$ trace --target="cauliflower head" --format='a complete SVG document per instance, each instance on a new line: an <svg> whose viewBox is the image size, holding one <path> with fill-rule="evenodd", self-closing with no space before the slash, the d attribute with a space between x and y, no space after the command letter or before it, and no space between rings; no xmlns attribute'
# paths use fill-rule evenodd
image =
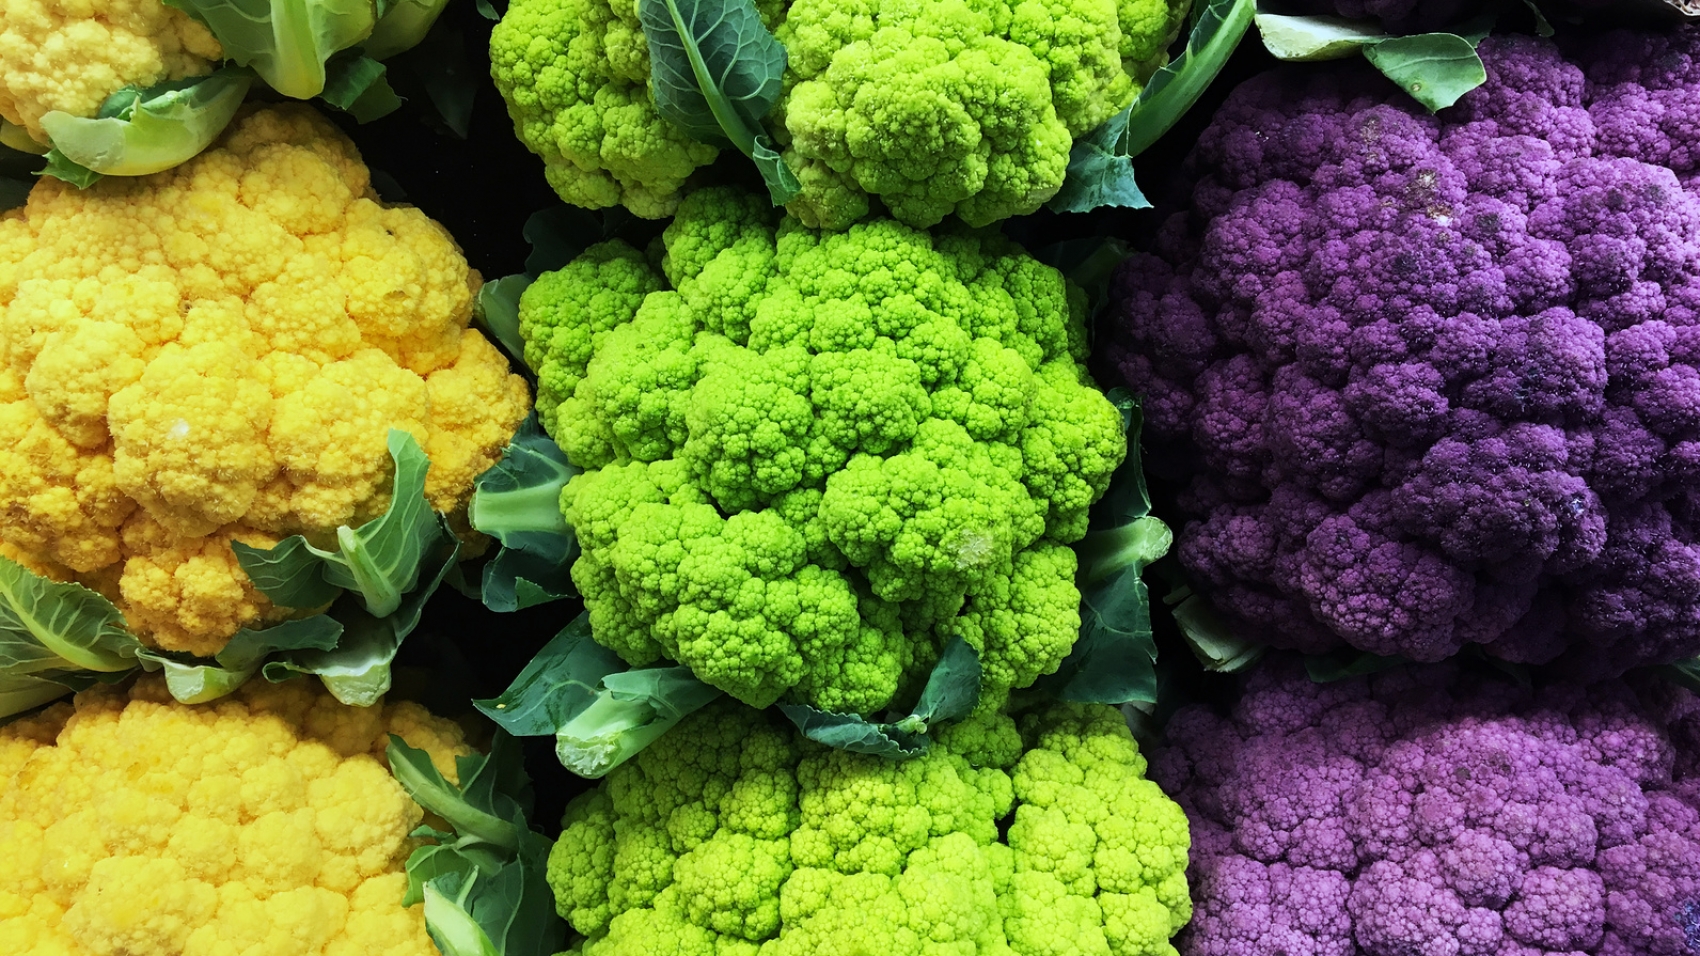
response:
<svg viewBox="0 0 1700 956"><path fill-rule="evenodd" d="M1072 542L1127 451L1119 414L1085 374L1081 295L1059 275L996 235L929 235L886 219L836 234L817 232L788 219L776 226L763 199L728 189L690 195L666 231L660 270L621 242L605 243L532 285L519 302L527 362L538 372L540 418L572 462L586 470L566 484L560 504L583 549L571 572L586 602L594 638L637 666L665 656L754 707L787 696L830 710L872 712L925 675L946 640L959 633L982 655L986 707L1058 667L1080 628Z"/></svg>
<svg viewBox="0 0 1700 956"><path fill-rule="evenodd" d="M223 56L222 48L207 27L183 11L156 0L112 0L96 6L70 0L16 0L0 7L0 117L26 131L45 146L50 140L38 121L48 112L61 111L80 117L93 117L106 97L128 85L143 87L211 72Z"/></svg>
<svg viewBox="0 0 1700 956"><path fill-rule="evenodd" d="M1273 71L1237 89L1199 142L1191 210L1170 220L1158 253L1125 262L1115 284L1123 341L1109 352L1143 403L1151 466L1188 482L1178 556L1215 604L1254 635L1308 652L1343 646L1434 662L1475 643L1499 659L1538 664L1562 657L1578 674L1605 675L1700 654L1700 566L1694 489L1700 462L1700 126L1700 29L1688 25L1662 34L1619 31L1577 46L1568 57L1547 40L1495 38L1482 44L1488 82L1439 116L1428 116L1365 66L1334 64Z"/></svg>
<svg viewBox="0 0 1700 956"><path fill-rule="evenodd" d="M914 227L930 227L953 212L974 226L1033 211L1060 189L1073 139L1095 128L1128 103L1157 68L1184 20L1188 0L797 0L765 0L757 9L789 53L784 92L770 119L772 131L803 190L787 209L805 224L838 230L868 214L870 196L879 198L895 218ZM622 204L638 215L655 218L671 214L692 171L715 160L717 148L693 140L658 115L649 92L649 55L635 3L598 0L515 0L491 36L492 73L522 141L543 159L548 180L566 201L594 208Z"/></svg>
<svg viewBox="0 0 1700 956"><path fill-rule="evenodd" d="M1274 659L1254 673L1229 717L1195 705L1177 712L1167 726L1169 745L1153 757L1152 775L1180 801L1192 823L1195 920L1176 943L1186 956L1279 956L1296 953L1384 956L1442 952L1463 956L1685 956L1693 951L1694 916L1700 909L1700 697L1656 677L1521 689L1498 674L1466 673L1452 663L1409 667L1329 684L1313 683L1296 660Z"/></svg>
<svg viewBox="0 0 1700 956"><path fill-rule="evenodd" d="M762 712L717 704L689 718L568 807L547 871L560 914L583 935L582 956L627 956L659 952L690 956L922 956L928 954L1175 956L1168 940L1192 914L1185 875L1190 833L1182 810L1144 775L1145 763L1118 710L1098 705L1056 705L1019 719L994 714L954 725L926 755L902 762L823 748Z"/></svg>
<svg viewBox="0 0 1700 956"><path fill-rule="evenodd" d="M438 769L453 780L456 756L471 754L458 727L409 703L360 709L339 704L314 682L252 682L214 705L191 706L172 702L160 678L143 676L127 690L104 686L0 729L0 842L8 849L0 866L0 952L33 956L433 956L421 909L404 907L406 858L418 843L409 835L425 815L387 771L383 755L391 732L428 752Z"/></svg>
<svg viewBox="0 0 1700 956"><path fill-rule="evenodd" d="M160 648L212 655L239 629L281 617L250 584L228 544L233 540L264 547L297 532L326 545L338 526L373 518L387 507L392 468L385 441L392 427L412 433L432 461L425 493L440 512L463 507L474 477L494 463L528 408L527 388L496 349L468 325L478 280L445 230L415 209L379 204L354 146L309 108L291 106L252 112L234 122L218 144L174 171L78 189L48 178L38 182L26 206L0 219L0 515L0 538L31 563L52 566L114 599L137 636Z"/></svg>

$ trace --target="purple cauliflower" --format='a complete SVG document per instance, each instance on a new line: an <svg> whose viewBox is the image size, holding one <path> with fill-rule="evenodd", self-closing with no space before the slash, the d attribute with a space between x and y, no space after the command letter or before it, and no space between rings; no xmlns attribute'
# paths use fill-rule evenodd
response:
<svg viewBox="0 0 1700 956"><path fill-rule="evenodd" d="M1177 553L1222 612L1273 643L1315 653L1343 646L1422 661L1442 660L1472 643L1503 660L1539 664L1558 659L1595 676L1700 654L1700 26L1656 34L1618 30L1568 52L1534 37L1490 38L1480 48L1489 79L1453 108L1431 117L1368 67L1347 62L1284 67L1251 80L1232 93L1188 162L1191 208L1167 219L1154 252L1130 258L1115 276L1118 336L1109 353L1135 391L1144 392L1149 469L1188 482L1178 502L1186 518Z"/></svg>
<svg viewBox="0 0 1700 956"><path fill-rule="evenodd" d="M1499 678L1465 673L1454 664L1417 665L1332 684L1313 684L1292 660L1274 659L1252 675L1230 720L1197 705L1177 712L1168 726L1169 743L1153 757L1152 776L1185 807L1192 825L1195 920L1175 943L1184 956L1700 956L1700 698L1654 677L1524 691Z"/></svg>

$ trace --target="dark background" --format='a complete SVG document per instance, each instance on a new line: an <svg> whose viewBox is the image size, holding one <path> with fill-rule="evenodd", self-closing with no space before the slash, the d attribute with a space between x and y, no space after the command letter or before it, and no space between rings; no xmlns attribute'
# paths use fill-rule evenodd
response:
<svg viewBox="0 0 1700 956"><path fill-rule="evenodd" d="M360 149L384 198L415 205L450 229L472 265L488 280L521 271L530 248L521 231L533 212L562 205L543 179L542 163L518 141L498 92L488 78L488 41L492 22L480 16L471 0L451 0L438 23L434 46L390 61L391 83L407 100L399 111L364 125L345 114L332 114ZM446 586L433 599L420 627L407 639L396 662L396 694L417 699L445 717L469 717L471 699L497 696L543 644L581 610L577 602L561 602L501 616ZM1249 34L1216 83L1174 129L1135 161L1139 183L1156 202L1213 113L1234 85L1273 63L1254 36ZM1004 232L1036 252L1061 240L1095 236L1117 237L1137 246L1148 238L1160 219L1153 210L1102 209L1089 214L1038 214L1005 223ZM566 801L591 785L567 772L555 761L552 738L524 738L527 768L535 779L537 824L554 833ZM469 73L476 86L467 137L459 138L446 127L426 92L422 77L446 64ZM1188 696L1210 692L1210 684L1226 680L1202 676L1166 614L1153 608L1166 679L1190 686ZM456 43L464 64L454 61Z"/></svg>

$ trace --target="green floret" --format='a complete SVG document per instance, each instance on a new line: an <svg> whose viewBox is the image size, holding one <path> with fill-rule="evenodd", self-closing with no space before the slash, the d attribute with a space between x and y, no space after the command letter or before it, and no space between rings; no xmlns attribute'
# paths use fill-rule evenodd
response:
<svg viewBox="0 0 1700 956"><path fill-rule="evenodd" d="M1083 308L1062 277L999 237L962 234L938 238L885 219L832 235L800 226L734 190L693 193L664 232L659 270L630 248L607 243L533 285L519 305L528 361L541 370L538 401L546 427L582 474L567 483L560 504L582 547L571 576L586 601L593 638L637 667L667 657L691 669L701 680L756 707L784 700L840 712L873 713L918 687L950 637L960 633L982 656L985 710L1060 665L1080 625L1072 543L1127 450L1121 418L1079 365Z"/></svg>
<svg viewBox="0 0 1700 956"><path fill-rule="evenodd" d="M1159 66L1184 23L1187 0L777 0L757 4L758 12L788 53L782 94L766 122L802 189L786 208L804 224L838 230L866 216L875 197L897 220L924 228L954 214L975 226L1034 211L1061 188L1073 143L1128 105ZM642 217L670 215L688 176L717 157L716 147L693 141L657 114L648 86L649 56L635 4L603 0L515 0L492 36L492 72L523 142L544 159L548 179L565 200L594 208L621 203Z"/></svg>
<svg viewBox="0 0 1700 956"><path fill-rule="evenodd" d="M617 956L651 952L793 956L930 956L942 954L1173 956L1168 940L1191 916L1185 873L1190 840L1184 812L1144 777L1145 762L1116 709L1097 705L1053 705L1019 719L986 713L946 729L928 753L904 762L823 748L760 713L723 702L688 718L568 808L549 869L559 911L584 936L583 956Z"/></svg>

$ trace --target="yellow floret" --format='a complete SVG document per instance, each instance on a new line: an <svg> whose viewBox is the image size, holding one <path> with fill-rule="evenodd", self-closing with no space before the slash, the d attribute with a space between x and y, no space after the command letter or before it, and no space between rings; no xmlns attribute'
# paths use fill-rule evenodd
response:
<svg viewBox="0 0 1700 956"><path fill-rule="evenodd" d="M499 352L468 324L479 279L446 231L416 209L381 205L354 145L310 109L292 106L254 110L236 120L216 145L176 169L151 176L107 179L84 191L44 178L24 210L0 217L0 537L30 566L55 566L112 598L143 641L167 650L214 654L241 628L269 623L283 615L254 590L229 549L232 539L264 547L295 533L329 546L335 527L370 520L388 507L392 469L386 441L391 428L410 432L432 459L426 490L432 506L449 514L465 507L474 477L495 463L530 404L527 389Z"/></svg>
<svg viewBox="0 0 1700 956"><path fill-rule="evenodd" d="M157 0L105 0L97 5L81 0L13 0L0 6L0 117L25 128L37 141L48 142L38 122L47 111L59 110L79 116L93 116L106 96L130 84L146 87L162 81L209 73L223 54L220 45L204 25Z"/></svg>
<svg viewBox="0 0 1700 956"><path fill-rule="evenodd" d="M392 731L428 751L440 767L469 752L458 727L409 703L361 709L340 705L313 682L251 683L216 704L193 706L170 702L161 680L143 676L128 690L101 686L0 732L0 949L14 956L433 956L420 907L403 908L406 857L417 844L409 835L424 816L382 764L381 754Z"/></svg>

